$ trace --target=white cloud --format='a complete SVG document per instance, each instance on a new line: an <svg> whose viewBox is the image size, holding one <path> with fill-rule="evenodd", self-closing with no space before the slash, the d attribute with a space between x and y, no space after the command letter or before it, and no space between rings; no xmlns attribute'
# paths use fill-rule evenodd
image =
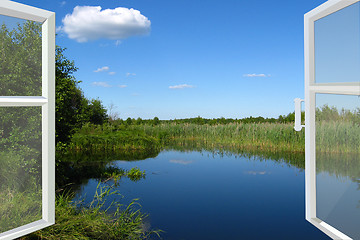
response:
<svg viewBox="0 0 360 240"><path fill-rule="evenodd" d="M63 27L59 26L57 27L56 28L56 33L61 34L62 32L62 28Z"/></svg>
<svg viewBox="0 0 360 240"><path fill-rule="evenodd" d="M61 1L60 4L61 8L62 7L66 4L66 1Z"/></svg>
<svg viewBox="0 0 360 240"><path fill-rule="evenodd" d="M269 75L263 74L257 74L253 73L255 74L245 74L242 76L247 77L269 77L272 75L268 74Z"/></svg>
<svg viewBox="0 0 360 240"><path fill-rule="evenodd" d="M117 73L115 72L109 72L109 75L115 75Z"/></svg>
<svg viewBox="0 0 360 240"><path fill-rule="evenodd" d="M63 24L62 29L67 34L70 39L74 39L79 42L86 42L90 40L96 40L102 38L116 40L124 39L132 36L141 35L145 35L150 32L151 22L148 18L141 14L138 10L119 7L114 9L103 9L99 6L76 6L73 10L72 14L67 14L62 20Z"/></svg>
<svg viewBox="0 0 360 240"><path fill-rule="evenodd" d="M127 78L128 77L131 76L135 76L137 74L135 73L126 73Z"/></svg>
<svg viewBox="0 0 360 240"><path fill-rule="evenodd" d="M170 163L180 164L183 165L187 165L192 163L194 161L179 160L169 160Z"/></svg>
<svg viewBox="0 0 360 240"><path fill-rule="evenodd" d="M186 84L183 84L179 85L169 86L170 89L179 89L190 88L194 88L194 86Z"/></svg>
<svg viewBox="0 0 360 240"><path fill-rule="evenodd" d="M112 87L112 86L105 82L93 82L92 85L94 86L107 87L107 88Z"/></svg>
<svg viewBox="0 0 360 240"><path fill-rule="evenodd" d="M109 69L109 67L108 66L104 66L104 67L99 68L93 72L99 72L108 71Z"/></svg>
<svg viewBox="0 0 360 240"><path fill-rule="evenodd" d="M116 40L115 43L116 46L120 45L122 42L120 40Z"/></svg>
<svg viewBox="0 0 360 240"><path fill-rule="evenodd" d="M119 88L126 88L128 86L126 85L118 85Z"/></svg>
<svg viewBox="0 0 360 240"><path fill-rule="evenodd" d="M245 173L245 174L254 175L261 175L270 174L266 171L248 171L246 172Z"/></svg>

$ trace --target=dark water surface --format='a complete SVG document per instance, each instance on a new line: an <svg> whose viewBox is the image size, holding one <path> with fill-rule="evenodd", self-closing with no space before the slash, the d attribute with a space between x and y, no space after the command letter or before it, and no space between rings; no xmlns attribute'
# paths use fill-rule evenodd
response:
<svg viewBox="0 0 360 240"><path fill-rule="evenodd" d="M125 204L130 203L131 199L138 198L144 212L149 214L148 223L151 229L160 229L166 232L161 234L163 238L172 240L213 239L309 239L326 240L330 239L305 220L305 200L304 171L285 162L261 159L257 157L242 157L234 155L228 155L214 154L206 151L200 152L192 151L188 152L172 151L167 150L160 153L157 157L139 161L116 161L112 163L127 170L136 166L146 171L146 178L134 183L126 178L120 180L119 191L125 197L119 201ZM77 197L87 195L89 199L93 196L98 180L92 179L82 186Z"/></svg>

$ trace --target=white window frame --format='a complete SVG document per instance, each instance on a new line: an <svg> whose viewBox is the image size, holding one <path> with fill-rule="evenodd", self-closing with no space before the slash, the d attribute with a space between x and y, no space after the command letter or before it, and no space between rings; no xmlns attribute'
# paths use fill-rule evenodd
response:
<svg viewBox="0 0 360 240"><path fill-rule="evenodd" d="M317 93L351 95L359 95L360 91L360 87L359 82L329 83L315 83L315 40L314 25L315 21L360 1L360 0L330 0L304 15L304 38L305 72L305 156L305 184L306 220L325 233L330 237L334 239L351 239L350 237L318 218L316 214L316 172L315 117L316 104L315 99Z"/></svg>
<svg viewBox="0 0 360 240"><path fill-rule="evenodd" d="M0 96L0 107L31 106L41 106L42 110L42 219L16 228L2 233L0 233L0 240L11 239L17 238L49 226L55 224L55 13L37 8L14 2L7 0L0 0L0 15L2 15L34 21L42 23L42 96Z"/></svg>

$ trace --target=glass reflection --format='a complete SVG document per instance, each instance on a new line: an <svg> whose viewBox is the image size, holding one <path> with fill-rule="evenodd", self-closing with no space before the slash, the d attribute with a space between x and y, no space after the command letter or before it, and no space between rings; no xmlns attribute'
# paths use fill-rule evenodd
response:
<svg viewBox="0 0 360 240"><path fill-rule="evenodd" d="M356 3L316 21L314 26L315 30L315 82L318 83L354 82L360 82L360 2Z"/></svg>
<svg viewBox="0 0 360 240"><path fill-rule="evenodd" d="M42 94L41 86L42 74L42 49L41 24L31 21L26 21L17 18L2 16L0 14L0 96L41 96Z"/></svg>
<svg viewBox="0 0 360 240"><path fill-rule="evenodd" d="M346 95L322 94L316 94L316 160L317 176L316 180L317 194L317 217L326 222L347 235L355 239L360 239L360 232L358 227L358 223L360 219L360 210L359 206L360 196L359 186L360 172L359 158L360 154L360 99L358 96Z"/></svg>
<svg viewBox="0 0 360 240"><path fill-rule="evenodd" d="M0 233L41 219L42 206L41 179L41 107L1 107L0 110Z"/></svg>

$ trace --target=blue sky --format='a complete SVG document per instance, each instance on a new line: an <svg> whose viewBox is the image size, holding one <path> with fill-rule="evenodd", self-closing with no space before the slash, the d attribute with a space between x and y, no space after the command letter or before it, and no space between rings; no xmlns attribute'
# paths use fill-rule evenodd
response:
<svg viewBox="0 0 360 240"><path fill-rule="evenodd" d="M80 85L87 98L99 98L107 108L112 103L121 118L133 117L169 119L201 116L208 118L226 117L239 118L253 116L276 117L293 111L293 98L304 96L303 51L303 15L326 0L280 0L276 1L210 0L108 0L100 1L82 0L68 1L18 0L18 2L56 12L56 24L58 28L57 45L67 48L65 55L74 61L79 70L75 75L77 79L82 81Z"/></svg>

